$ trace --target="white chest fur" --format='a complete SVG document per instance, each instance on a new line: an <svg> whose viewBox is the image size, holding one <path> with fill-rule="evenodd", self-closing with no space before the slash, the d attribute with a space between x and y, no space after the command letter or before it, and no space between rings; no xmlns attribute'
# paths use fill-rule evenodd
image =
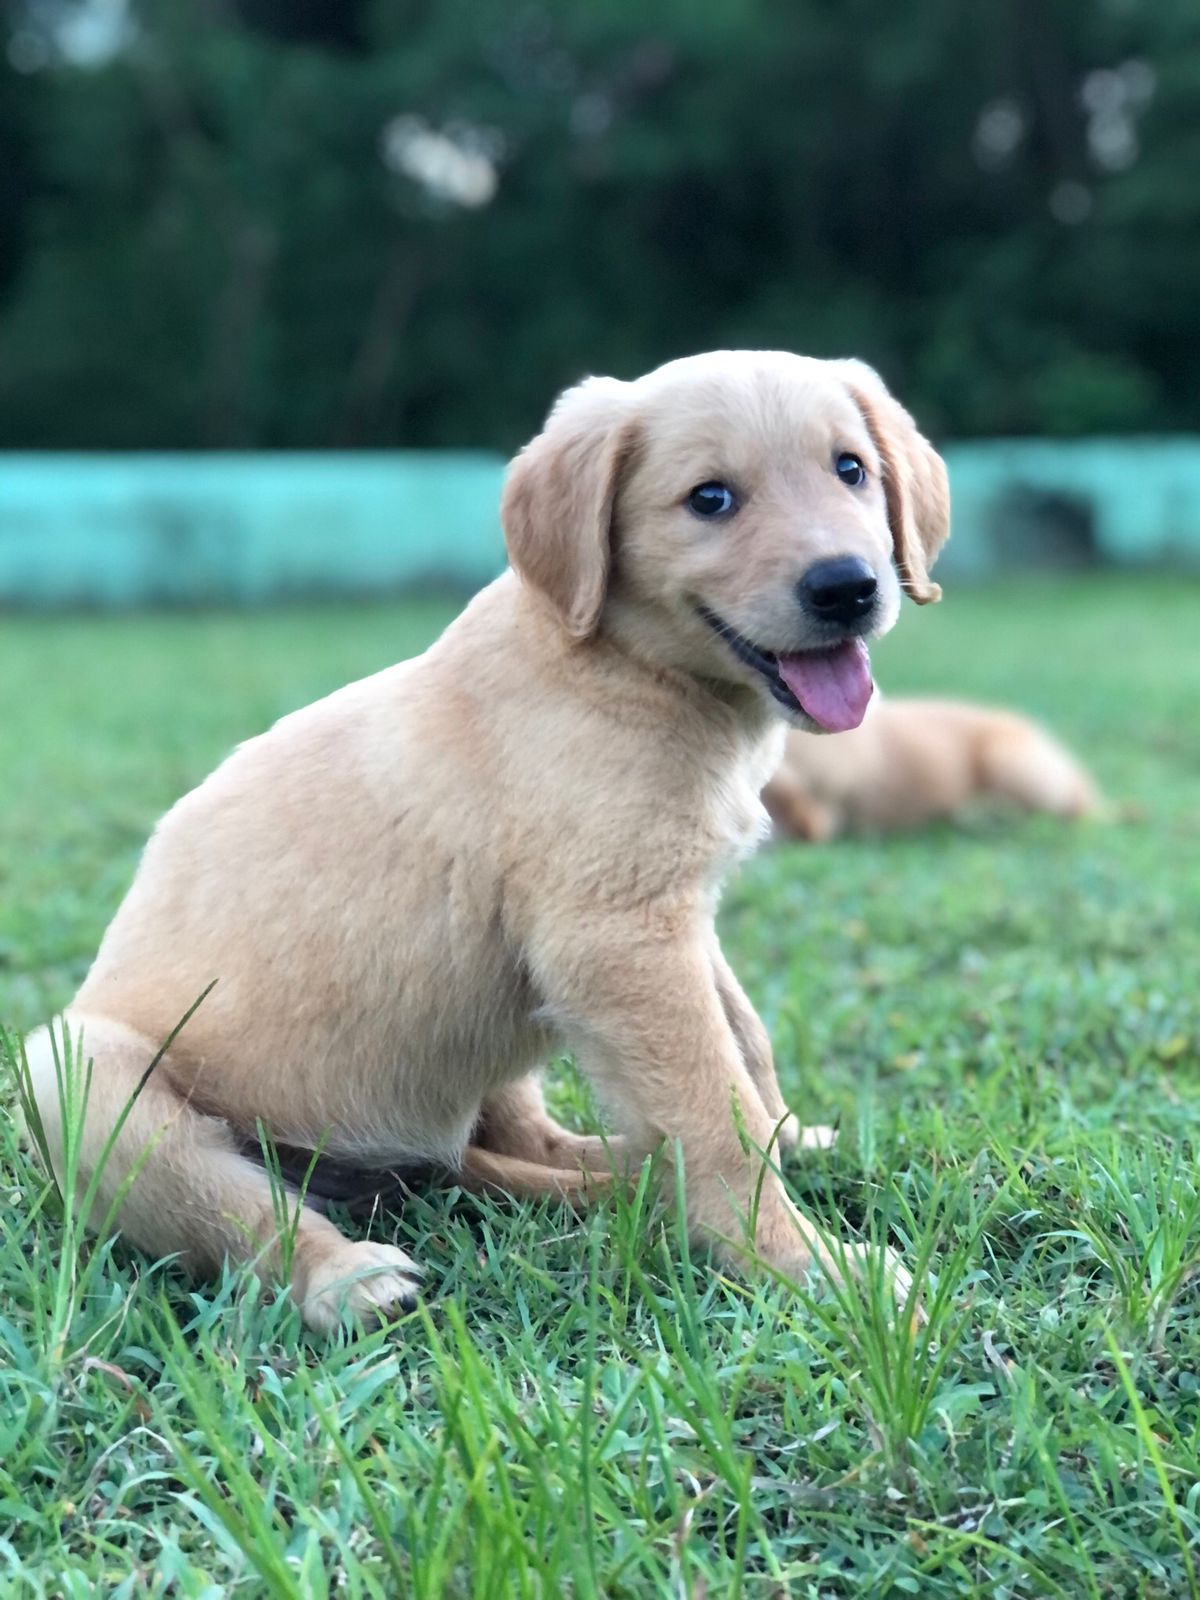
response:
<svg viewBox="0 0 1200 1600"><path fill-rule="evenodd" d="M782 725L774 725L767 733L741 752L740 757L726 772L715 796L715 822L719 845L713 873L714 886L718 886L727 873L753 853L770 831L770 821L761 799L761 791L778 766L782 755L785 731Z"/></svg>

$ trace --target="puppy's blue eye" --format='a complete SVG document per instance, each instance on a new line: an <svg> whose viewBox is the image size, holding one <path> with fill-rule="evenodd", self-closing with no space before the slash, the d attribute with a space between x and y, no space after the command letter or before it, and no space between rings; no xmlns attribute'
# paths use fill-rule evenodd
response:
<svg viewBox="0 0 1200 1600"><path fill-rule="evenodd" d="M736 508L736 499L731 489L719 482L706 482L696 487L689 493L686 503L690 511L695 515L702 518L710 518L730 515Z"/></svg>
<svg viewBox="0 0 1200 1600"><path fill-rule="evenodd" d="M835 470L840 480L849 487L858 488L866 481L866 471L861 459L851 453L843 452L838 454L835 460Z"/></svg>

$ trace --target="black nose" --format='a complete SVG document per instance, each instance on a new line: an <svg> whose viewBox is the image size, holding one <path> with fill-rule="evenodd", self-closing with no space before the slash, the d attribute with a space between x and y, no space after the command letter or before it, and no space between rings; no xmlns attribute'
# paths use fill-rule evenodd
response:
<svg viewBox="0 0 1200 1600"><path fill-rule="evenodd" d="M846 625L859 621L874 608L877 591L877 580L871 568L860 557L844 556L818 562L811 567L800 581L797 590L801 606L816 619Z"/></svg>

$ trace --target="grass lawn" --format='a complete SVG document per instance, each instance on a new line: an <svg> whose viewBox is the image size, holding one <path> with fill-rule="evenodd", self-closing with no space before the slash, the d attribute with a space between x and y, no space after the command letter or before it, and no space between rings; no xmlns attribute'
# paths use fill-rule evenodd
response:
<svg viewBox="0 0 1200 1600"><path fill-rule="evenodd" d="M1088 755L1109 793L1138 807L1143 820L1111 827L982 820L912 838L762 853L729 888L721 918L727 951L773 1033L785 1093L806 1121L841 1121L838 1149L788 1166L802 1203L933 1262L926 1329L890 1322L878 1288L842 1300L727 1280L682 1250L674 1222L642 1192L581 1220L557 1208L428 1196L385 1225L429 1267L427 1304L393 1331L325 1345L303 1334L289 1304L236 1278L196 1287L116 1244L85 1242L22 1154L6 1116L0 1144L0 1595L22 1596L681 1597L792 1596L1175 1597L1200 1594L1200 1172L1200 587L1115 579L952 593L940 609L908 612L876 658L889 690L955 690L1040 712ZM22 1029L64 1004L82 976L155 817L231 746L287 710L422 646L452 609L427 604L245 616L3 621L0 633L0 1020ZM562 1114L587 1119L586 1095L564 1074L555 1092Z"/></svg>

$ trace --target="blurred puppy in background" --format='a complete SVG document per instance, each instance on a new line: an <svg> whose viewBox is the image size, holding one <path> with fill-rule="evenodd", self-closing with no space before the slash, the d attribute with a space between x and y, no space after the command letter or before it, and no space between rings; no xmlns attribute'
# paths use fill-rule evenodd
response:
<svg viewBox="0 0 1200 1600"><path fill-rule="evenodd" d="M799 731L788 734L783 761L762 796L778 837L822 842L846 831L883 832L910 829L959 816L972 802L988 799L1022 809L1073 819L1101 814L1103 807L1096 785L1077 759L1043 728L1014 712L959 702L920 698L877 699L858 728L823 739Z"/></svg>

